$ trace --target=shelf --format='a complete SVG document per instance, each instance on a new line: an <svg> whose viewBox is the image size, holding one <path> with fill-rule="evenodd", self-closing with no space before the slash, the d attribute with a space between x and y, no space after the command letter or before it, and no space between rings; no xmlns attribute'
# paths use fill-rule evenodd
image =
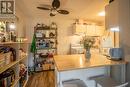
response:
<svg viewBox="0 0 130 87"><path fill-rule="evenodd" d="M34 70L37 72L49 71L54 71L56 69L48 69L44 70L43 69L39 70Z"/></svg>
<svg viewBox="0 0 130 87"><path fill-rule="evenodd" d="M38 39L56 39L56 37L35 37Z"/></svg>
<svg viewBox="0 0 130 87"><path fill-rule="evenodd" d="M47 27L37 27L36 31L37 30L57 30L57 28L53 28Z"/></svg>
<svg viewBox="0 0 130 87"><path fill-rule="evenodd" d="M28 44L28 42L0 42L0 45L4 45L13 44L24 44L24 43Z"/></svg>
<svg viewBox="0 0 130 87"><path fill-rule="evenodd" d="M42 67L36 67L35 65L35 71L38 72L42 71Z"/></svg>
<svg viewBox="0 0 130 87"><path fill-rule="evenodd" d="M37 48L37 50L43 50L54 49L58 49L56 48L51 48L45 47L47 48Z"/></svg>
<svg viewBox="0 0 130 87"><path fill-rule="evenodd" d="M13 83L12 83L11 87L15 87L16 85L19 81L21 77L17 77Z"/></svg>
<svg viewBox="0 0 130 87"><path fill-rule="evenodd" d="M27 54L29 49L27 48L29 48L29 44L30 44L32 43L28 42L27 38L20 37L18 38L13 38L11 37L19 36L18 34L17 36L17 31L8 31L8 29L6 29L8 24L12 22L8 21L1 21L3 25L4 22L4 26L5 28L2 33L0 31L1 37L4 37L4 34L5 33L7 33L7 34L3 39L7 38L9 39L4 41L0 41L0 47L1 45L3 49L4 48L2 51L5 51L5 48L10 49L13 49L8 52L14 51L13 52L13 54L8 53L8 56L6 53L2 53L1 56L2 60L1 58L0 65L0 74L3 75L5 75L1 77L0 86L1 87L1 86L4 87L2 86L15 87L20 87L20 84L19 84L21 80L22 77L18 74L23 74L21 73L20 72L21 66L25 66L24 68L26 69L26 73L24 75L28 76L28 61L27 57L28 58ZM12 74L9 75L6 75L8 72ZM25 80L25 82L27 78L28 80L28 77L26 77ZM15 39L17 40L12 40ZM14 54L16 55L13 55ZM13 58L14 57L16 58ZM24 86L24 83L23 84Z"/></svg>
<svg viewBox="0 0 130 87"><path fill-rule="evenodd" d="M21 58L20 59L9 64L5 65L4 66L0 68L0 74L5 71L11 67L15 65L27 57L25 56Z"/></svg>
<svg viewBox="0 0 130 87"><path fill-rule="evenodd" d="M54 71L56 69L49 69L47 70L41 70L44 71Z"/></svg>
<svg viewBox="0 0 130 87"><path fill-rule="evenodd" d="M43 61L49 58L47 57L39 57L35 59L38 60L43 60ZM38 61L37 60L37 62L38 62Z"/></svg>

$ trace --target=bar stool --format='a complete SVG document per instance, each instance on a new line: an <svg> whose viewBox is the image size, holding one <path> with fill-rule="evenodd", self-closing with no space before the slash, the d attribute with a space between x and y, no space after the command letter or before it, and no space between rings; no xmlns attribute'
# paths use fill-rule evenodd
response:
<svg viewBox="0 0 130 87"><path fill-rule="evenodd" d="M73 80L68 80L61 82L63 83L63 87L87 87L83 81L79 79L71 79Z"/></svg>
<svg viewBox="0 0 130 87"><path fill-rule="evenodd" d="M124 87L128 85L128 82L123 84L120 83L107 76L97 76L95 77L91 77L90 80L94 80L96 83L96 87Z"/></svg>

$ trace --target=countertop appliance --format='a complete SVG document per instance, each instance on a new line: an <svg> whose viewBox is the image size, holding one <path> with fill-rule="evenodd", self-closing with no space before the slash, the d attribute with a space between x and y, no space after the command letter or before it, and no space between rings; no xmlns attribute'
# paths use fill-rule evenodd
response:
<svg viewBox="0 0 130 87"><path fill-rule="evenodd" d="M110 48L109 52L110 58L110 59L115 60L121 60L123 57L123 52L122 48Z"/></svg>
<svg viewBox="0 0 130 87"><path fill-rule="evenodd" d="M84 49L83 44L71 44L70 48L71 52L71 54L83 54L84 53Z"/></svg>

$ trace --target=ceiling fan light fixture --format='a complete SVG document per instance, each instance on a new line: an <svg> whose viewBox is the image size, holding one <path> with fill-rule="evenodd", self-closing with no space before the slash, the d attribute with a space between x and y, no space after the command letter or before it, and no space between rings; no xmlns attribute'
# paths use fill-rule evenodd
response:
<svg viewBox="0 0 130 87"><path fill-rule="evenodd" d="M55 14L51 13L50 14L51 17L55 16Z"/></svg>
<svg viewBox="0 0 130 87"><path fill-rule="evenodd" d="M51 13L55 15L57 14L57 11L54 9L53 10L52 8Z"/></svg>
<svg viewBox="0 0 130 87"><path fill-rule="evenodd" d="M103 12L98 13L98 16L105 16L105 11L101 11Z"/></svg>

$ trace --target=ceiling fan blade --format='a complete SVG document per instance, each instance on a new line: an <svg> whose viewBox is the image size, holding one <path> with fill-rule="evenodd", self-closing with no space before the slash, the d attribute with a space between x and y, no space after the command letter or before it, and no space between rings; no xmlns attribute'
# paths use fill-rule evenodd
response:
<svg viewBox="0 0 130 87"><path fill-rule="evenodd" d="M39 4L38 8L39 7L42 7L51 8L52 6L48 4Z"/></svg>
<svg viewBox="0 0 130 87"><path fill-rule="evenodd" d="M52 5L52 7L56 9L60 7L60 1L58 0L53 0Z"/></svg>
<svg viewBox="0 0 130 87"><path fill-rule="evenodd" d="M58 10L57 12L61 14L66 14L64 15L69 14L69 11L65 10L64 10Z"/></svg>
<svg viewBox="0 0 130 87"><path fill-rule="evenodd" d="M42 7L37 7L38 9L45 10L50 10L50 8Z"/></svg>

